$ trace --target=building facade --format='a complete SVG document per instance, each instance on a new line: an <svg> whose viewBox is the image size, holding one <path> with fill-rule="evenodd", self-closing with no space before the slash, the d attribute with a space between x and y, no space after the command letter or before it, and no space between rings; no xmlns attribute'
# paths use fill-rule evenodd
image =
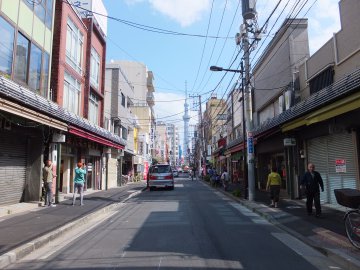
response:
<svg viewBox="0 0 360 270"><path fill-rule="evenodd" d="M137 168L137 172L142 172L145 180L147 176L149 165L151 165L152 159L152 154L154 153L155 127L155 115L153 106L155 105L155 99L154 94L155 90L153 73L143 63L123 60L124 61L117 61L125 75L134 87L134 98L132 108L133 114L137 117L139 126L134 138L135 148L137 148L137 156L134 160L134 164Z"/></svg>
<svg viewBox="0 0 360 270"><path fill-rule="evenodd" d="M71 47L66 45L71 39L71 44L76 47L83 42L87 43L87 32L80 32L86 26L72 7L70 12L62 9L62 1L43 1L39 3L17 0L13 1L3 0L0 4L0 25L4 46L1 46L0 75L0 130L1 146L0 163L6 164L0 168L0 183L1 189L0 204L8 204L26 201L37 201L41 198L42 170L44 160L49 159L53 161L53 172L57 176L53 186L58 200L62 192L66 193L72 190L72 174L76 162L80 160L87 164L87 187L97 189L105 187L103 174L106 164L103 159L105 151L112 147L122 149L125 145L125 141L100 127L102 122L89 121L89 114L84 113L83 107L92 107L86 102L84 81L89 77L85 75L85 43L80 51L66 49ZM66 100L66 94L80 92L78 113L74 113L76 98ZM62 62L53 63L59 56L60 46L63 51ZM54 66L63 72L52 78ZM69 36L69 29L74 30L78 25L77 32ZM99 106L99 119L101 119L102 106ZM81 76L77 77L77 68L81 69ZM64 76L67 70L73 79ZM66 57L79 62L67 62ZM99 95L104 91L100 86ZM59 80L63 82L60 88ZM63 17L66 12L68 18ZM101 79L99 74L99 81L101 86Z"/></svg>
<svg viewBox="0 0 360 270"><path fill-rule="evenodd" d="M223 144L220 148L217 141L226 137L226 128L225 124L227 119L227 115L226 102L224 99L218 99L213 95L206 103L206 108L204 112L203 120L204 130L204 139L205 147L207 154L207 159L218 171L222 168L224 164L223 152L219 151L225 149Z"/></svg>
<svg viewBox="0 0 360 270"><path fill-rule="evenodd" d="M107 129L127 141L127 144L123 152L120 152L115 149L114 150L109 158L109 187L121 186L121 175L134 175L134 159L136 155L134 145L134 133L136 134L135 129L139 127L135 116L132 112L133 101L134 97L134 87L124 73L119 64L115 61L112 61L106 65L105 88L105 109L104 113L105 117L105 124Z"/></svg>

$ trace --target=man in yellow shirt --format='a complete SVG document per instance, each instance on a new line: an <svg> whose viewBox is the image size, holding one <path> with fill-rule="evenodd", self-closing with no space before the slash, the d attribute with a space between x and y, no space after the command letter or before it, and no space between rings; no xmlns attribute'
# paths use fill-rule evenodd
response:
<svg viewBox="0 0 360 270"><path fill-rule="evenodd" d="M276 209L278 206L279 198L281 183L281 176L276 172L276 168L272 168L271 172L268 176L268 179L266 188L269 192L270 189L271 206L275 207Z"/></svg>

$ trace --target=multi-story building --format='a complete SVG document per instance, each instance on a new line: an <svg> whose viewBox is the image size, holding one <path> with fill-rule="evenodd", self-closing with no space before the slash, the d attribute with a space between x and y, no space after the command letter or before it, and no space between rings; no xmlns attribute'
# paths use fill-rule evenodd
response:
<svg viewBox="0 0 360 270"><path fill-rule="evenodd" d="M282 194L294 198L301 197L299 186L299 181L306 170L307 163L314 163L317 171L319 171L324 181L325 191L321 193L321 202L337 205L333 189L340 188L359 188L360 184L359 173L359 156L360 98L359 94L360 84L360 72L358 63L360 59L360 40L358 35L360 22L358 15L360 8L359 4L349 0L339 0L341 29L316 52L310 58L308 52L306 20L287 20L264 52L253 72L255 97L254 102L254 121L256 125L253 130L255 144L257 179L259 186L264 186L270 167L276 167L283 178L282 187ZM236 153L232 151L237 145L227 149L232 155ZM269 93L267 89L272 89Z"/></svg>
<svg viewBox="0 0 360 270"><path fill-rule="evenodd" d="M154 78L152 71L149 71L147 67L143 63L130 61L117 61L125 75L134 87L134 98L132 106L132 112L138 118L139 128L137 132L137 136L134 137L135 141L135 146L138 150L138 154L141 158L135 158L134 162L137 166L139 172L143 172L145 179L147 176L148 168L152 161L152 155L154 147L155 117L153 106L155 105L154 93L155 89L153 84Z"/></svg>
<svg viewBox="0 0 360 270"><path fill-rule="evenodd" d="M155 134L155 148L154 155L153 157L160 163L164 163L169 162L169 139L167 135L167 125L165 122L161 121L157 121L156 123Z"/></svg>
<svg viewBox="0 0 360 270"><path fill-rule="evenodd" d="M134 141L134 135L138 126L136 118L132 111L134 95L134 87L129 80L119 65L116 61L112 61L106 65L105 88L105 112L104 110L106 128L110 131L124 139L127 143L123 152L113 151L108 163L109 173L109 187L112 187L121 185L121 175L126 175L135 173L133 164L135 154Z"/></svg>
<svg viewBox="0 0 360 270"><path fill-rule="evenodd" d="M1 100L0 111L0 162L7 165L0 167L0 204L7 204L22 201L39 200L42 180L41 171L44 159L51 159L54 165L53 170L57 176L54 187L58 196L60 191L67 192L71 191L73 168L78 160L88 163L88 188L103 188L105 179L102 173L106 164L99 159L109 147L124 148L125 141L101 128L102 106L99 107L96 117L91 117L91 92L97 92L100 100L103 93L103 75L99 74L98 88L86 87L84 82L90 79L85 72L86 61L91 62L90 48L100 49L97 45L92 46L93 38L88 35L97 30L86 28L86 24L93 26L97 23L93 16L82 19L73 7L72 2L58 1L42 1L38 3L34 1L2 0L0 4L0 25L2 37L0 53L0 96ZM104 58L104 50L98 53ZM56 77L50 79L50 73ZM71 76L65 76L65 71ZM83 33L81 29L88 29ZM93 173L98 169L98 174ZM61 72L55 72L59 68Z"/></svg>
<svg viewBox="0 0 360 270"><path fill-rule="evenodd" d="M204 113L203 120L204 138L205 147L207 154L207 160L211 161L215 167L219 168L224 164L220 164L220 161L223 161L223 159L220 160L220 148L217 141L226 137L226 128L225 124L227 119L226 113L227 115L226 103L224 99L218 99L213 95L206 103L206 109ZM224 146L222 144L222 149Z"/></svg>
<svg viewBox="0 0 360 270"><path fill-rule="evenodd" d="M282 25L256 62L252 70L252 108L253 124L256 130L267 124L272 119L291 107L299 98L298 85L295 78L300 66L309 56L309 51L307 27L307 19L286 19ZM257 186L265 186L270 168L276 166L283 179L282 187L283 195L287 194L287 189L289 185L285 172L286 158L281 134L276 132L256 137L256 150ZM232 94L233 105L228 108L232 112L232 119L229 119L233 125L233 129L229 131L230 136L228 139L227 149L225 154L231 158L230 169L234 180L240 181L244 190L247 185L244 173L245 169L244 146L244 134L242 114L243 103L234 104L234 100L242 100L242 91L239 89L235 89ZM245 189L242 194L246 195Z"/></svg>

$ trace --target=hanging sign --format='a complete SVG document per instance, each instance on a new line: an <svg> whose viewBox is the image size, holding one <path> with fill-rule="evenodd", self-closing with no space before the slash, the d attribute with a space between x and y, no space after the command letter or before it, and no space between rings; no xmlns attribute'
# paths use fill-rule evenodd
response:
<svg viewBox="0 0 360 270"><path fill-rule="evenodd" d="M336 159L335 161L335 165L336 173L346 173L346 160L344 159Z"/></svg>

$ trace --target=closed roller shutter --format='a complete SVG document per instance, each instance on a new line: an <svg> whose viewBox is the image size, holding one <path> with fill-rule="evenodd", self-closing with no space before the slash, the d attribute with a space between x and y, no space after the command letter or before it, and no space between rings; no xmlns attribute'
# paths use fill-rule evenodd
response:
<svg viewBox="0 0 360 270"><path fill-rule="evenodd" d="M308 147L308 163L313 163L315 166L315 170L319 172L321 174L324 184L324 192L321 192L320 198L322 202L327 203L329 202L329 197L330 197L329 193L328 174L327 172L328 168L328 163L327 142L327 138L325 137L320 137L313 139L309 140L307 145Z"/></svg>
<svg viewBox="0 0 360 270"><path fill-rule="evenodd" d="M26 140L22 140L18 139L12 134L8 134L0 133L0 204L4 205L9 204L16 203L20 202L22 197L25 184L26 176L26 165L27 155L26 151L27 147Z"/></svg>
<svg viewBox="0 0 360 270"><path fill-rule="evenodd" d="M340 188L356 188L357 178L357 171L355 162L356 158L355 144L352 139L352 133L344 133L332 135L328 137L328 151L329 155L328 162L328 175L330 186L331 193L330 194L330 204L337 204L336 199L333 190ZM336 160L345 160L346 164L346 173L336 173L336 165L335 167Z"/></svg>
<svg viewBox="0 0 360 270"><path fill-rule="evenodd" d="M356 166L356 143L353 141L351 133L342 133L340 134L334 134L309 140L308 143L308 162L314 163L316 169L321 175L324 181L325 191L321 195L321 201L326 203L337 204L333 189L344 188L357 188L357 174L358 174ZM336 160L345 160L346 164L346 172L342 173L336 173Z"/></svg>

